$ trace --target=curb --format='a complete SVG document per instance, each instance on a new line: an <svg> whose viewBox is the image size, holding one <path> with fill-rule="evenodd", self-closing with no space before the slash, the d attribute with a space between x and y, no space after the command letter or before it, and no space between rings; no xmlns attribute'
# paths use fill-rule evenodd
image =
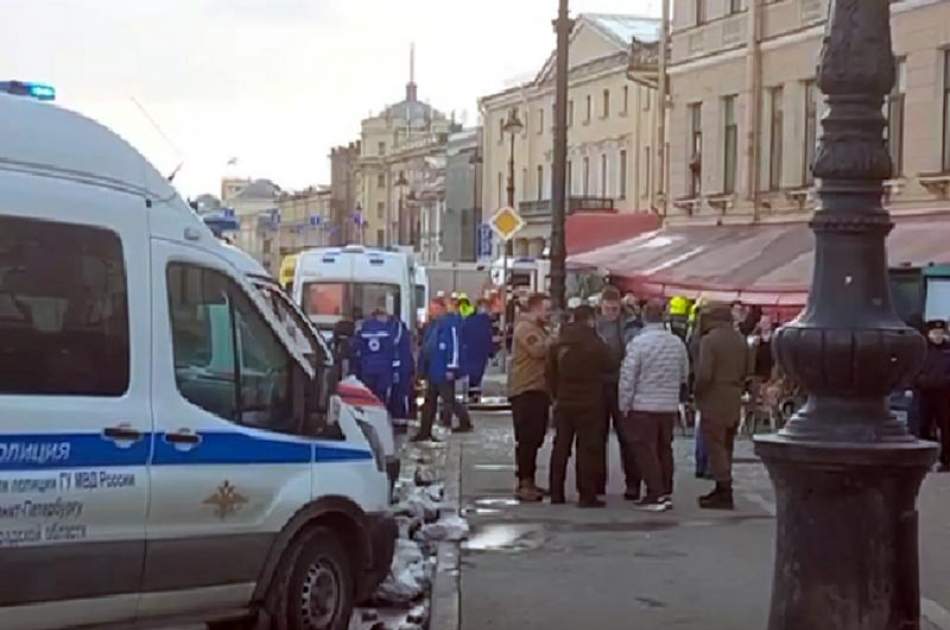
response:
<svg viewBox="0 0 950 630"><path fill-rule="evenodd" d="M430 630L459 630L461 618L460 601L460 543L447 541L439 543L431 595ZM458 440L449 440L445 465L444 511L458 515L460 511L462 459L462 446Z"/></svg>

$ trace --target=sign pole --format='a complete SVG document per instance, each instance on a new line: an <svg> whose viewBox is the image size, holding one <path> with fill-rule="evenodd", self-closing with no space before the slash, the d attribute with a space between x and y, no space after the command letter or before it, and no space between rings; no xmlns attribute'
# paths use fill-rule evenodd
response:
<svg viewBox="0 0 950 630"><path fill-rule="evenodd" d="M501 241L503 254L502 259L503 263L501 288L502 292L502 311L501 315L502 337L502 344L500 349L503 365L503 372L507 372L507 331L508 319L507 315L509 274L508 272L509 260L508 248L511 238L526 226L523 218L511 207L506 207L498 210L489 222L490 227L499 237ZM509 197L514 196L510 193Z"/></svg>

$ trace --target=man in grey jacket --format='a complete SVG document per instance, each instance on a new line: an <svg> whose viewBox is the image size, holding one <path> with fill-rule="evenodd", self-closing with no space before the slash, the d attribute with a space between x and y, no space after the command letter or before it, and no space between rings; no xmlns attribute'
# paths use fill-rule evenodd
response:
<svg viewBox="0 0 950 630"><path fill-rule="evenodd" d="M602 426L604 455L600 460L602 465L597 475L598 490L601 495L605 493L608 466L606 452L612 422L620 444L621 461L626 483L625 496L628 500L638 500L640 495L641 477L633 450L629 445L630 441L622 435L623 427L622 416L617 403L619 371L625 352L626 345L639 329L638 323L624 316L620 293L615 287L608 287L602 292L600 305L601 315L597 318L596 329L598 334L607 346L609 353L609 369L605 377L604 390L604 417Z"/></svg>
<svg viewBox="0 0 950 630"><path fill-rule="evenodd" d="M659 300L652 300L643 310L645 327L628 345L619 376L619 407L624 416L623 434L629 436L647 489L645 497L637 502L639 508L650 511L662 511L670 508L673 485L673 455L672 451L673 429L680 399L681 387L689 381L689 359L685 345L679 338L666 329L663 322L665 307Z"/></svg>

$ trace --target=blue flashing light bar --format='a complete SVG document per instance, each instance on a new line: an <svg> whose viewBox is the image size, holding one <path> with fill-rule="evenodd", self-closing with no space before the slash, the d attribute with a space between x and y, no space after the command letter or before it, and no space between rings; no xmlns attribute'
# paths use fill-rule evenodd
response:
<svg viewBox="0 0 950 630"><path fill-rule="evenodd" d="M11 81L0 81L0 92L4 92L13 95L30 97L42 101L51 101L55 100L56 94L55 88L49 85L31 82Z"/></svg>

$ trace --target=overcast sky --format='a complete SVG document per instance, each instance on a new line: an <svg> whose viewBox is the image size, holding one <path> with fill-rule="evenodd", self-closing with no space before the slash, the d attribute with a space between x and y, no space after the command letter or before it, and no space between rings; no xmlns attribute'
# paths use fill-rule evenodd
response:
<svg viewBox="0 0 950 630"><path fill-rule="evenodd" d="M165 174L184 163L176 182L182 194L217 193L223 175L269 177L287 190L329 182L329 148L358 138L360 119L403 97L408 75L410 41L416 44L416 77L420 98L470 124L477 123L476 98L503 88L510 79L538 70L555 45L551 22L557 11L557 0L0 0L0 78L49 82L57 87L59 104L91 116L122 134ZM589 12L658 15L660 0L571 0L571 13ZM238 158L237 166L226 165L231 158Z"/></svg>

